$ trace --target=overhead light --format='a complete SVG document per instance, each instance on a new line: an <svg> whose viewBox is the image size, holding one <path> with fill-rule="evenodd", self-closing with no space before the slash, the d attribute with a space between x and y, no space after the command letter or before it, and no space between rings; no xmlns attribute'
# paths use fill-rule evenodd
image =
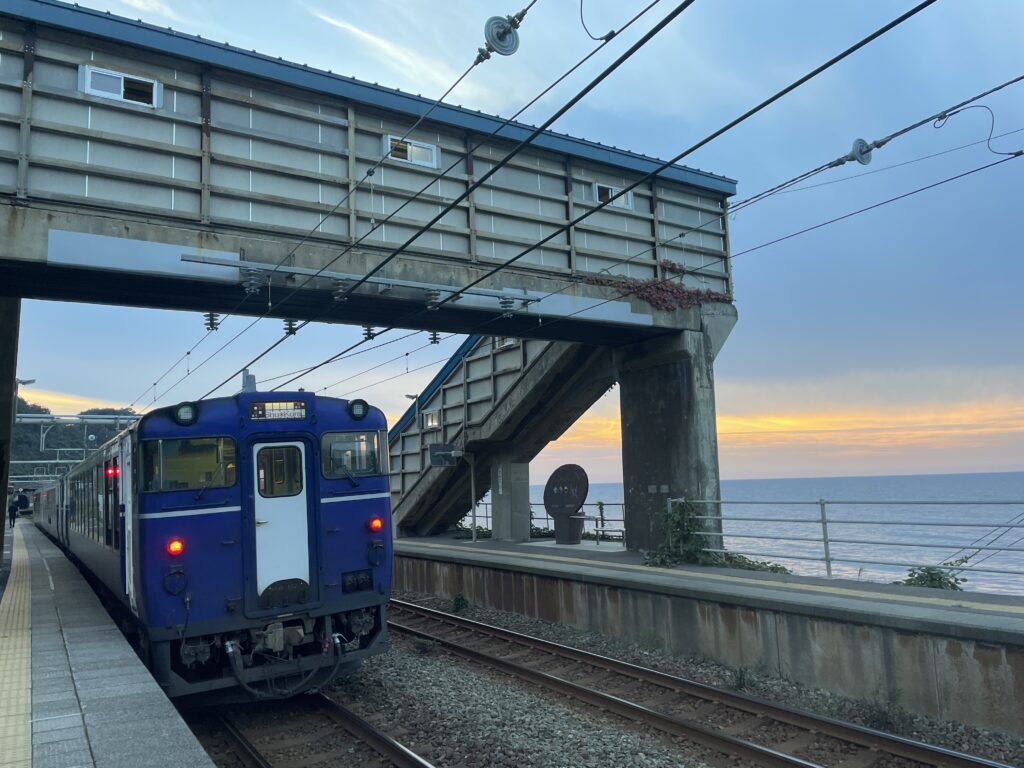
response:
<svg viewBox="0 0 1024 768"><path fill-rule="evenodd" d="M351 418L355 420L362 420L369 413L369 407L365 400L359 399L349 401L348 412Z"/></svg>
<svg viewBox="0 0 1024 768"><path fill-rule="evenodd" d="M182 403L175 407L173 414L174 421L182 426L190 426L195 423L198 417L198 407L196 403L187 402Z"/></svg>

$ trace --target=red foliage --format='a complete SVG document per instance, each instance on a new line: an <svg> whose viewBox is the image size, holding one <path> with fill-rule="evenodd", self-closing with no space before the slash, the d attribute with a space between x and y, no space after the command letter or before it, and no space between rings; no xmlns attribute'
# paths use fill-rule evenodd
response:
<svg viewBox="0 0 1024 768"><path fill-rule="evenodd" d="M680 283L670 279L655 279L641 280L633 278L592 275L585 275L582 280L588 284L609 287L615 290L622 296L635 296L656 309L670 311L680 308L693 307L705 302L726 302L731 300L724 294L713 291L687 288ZM664 260L660 262L664 271L672 274L683 275L687 271L682 265L675 262Z"/></svg>

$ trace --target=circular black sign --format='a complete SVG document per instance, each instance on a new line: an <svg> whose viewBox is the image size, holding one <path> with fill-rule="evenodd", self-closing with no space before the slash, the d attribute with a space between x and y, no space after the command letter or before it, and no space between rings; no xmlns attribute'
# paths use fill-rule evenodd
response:
<svg viewBox="0 0 1024 768"><path fill-rule="evenodd" d="M545 509L549 515L573 515L579 511L586 499L589 489L589 482L585 471L579 465L567 464L557 468L550 477L545 487L543 498Z"/></svg>

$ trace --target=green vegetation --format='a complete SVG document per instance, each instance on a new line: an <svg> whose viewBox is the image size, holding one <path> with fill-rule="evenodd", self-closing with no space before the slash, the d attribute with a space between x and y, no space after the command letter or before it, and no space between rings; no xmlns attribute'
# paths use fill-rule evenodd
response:
<svg viewBox="0 0 1024 768"><path fill-rule="evenodd" d="M13 427L11 454L12 459L22 461L55 459L57 455L56 449L96 449L121 431L113 426L103 425L67 425L55 426L47 433L45 443L47 451L39 451L40 436L40 426L33 424L17 424ZM29 402L18 396L16 409L18 414L47 414L52 413L48 408ZM131 409L96 408L82 411L77 415L135 415L135 411ZM37 466L33 465L18 465L17 474L33 474ZM95 440L91 441L87 439L88 435L95 435ZM74 459L66 461L69 465L77 463Z"/></svg>
<svg viewBox="0 0 1024 768"><path fill-rule="evenodd" d="M666 540L656 549L646 554L645 564L651 566L668 566L680 564L690 564L753 570L784 574L790 572L784 566L766 561L753 560L742 555L707 551L707 536L701 535L708 530L691 503L682 500L671 503L666 522Z"/></svg>
<svg viewBox="0 0 1024 768"><path fill-rule="evenodd" d="M469 607L470 604L465 595L461 593L457 593L452 600L452 613L460 613Z"/></svg>
<svg viewBox="0 0 1024 768"><path fill-rule="evenodd" d="M474 527L471 525L464 525L461 521L455 524L454 538L459 539L471 539L473 536L473 531ZM475 526L477 539L487 539L492 537L492 533L491 529L479 525Z"/></svg>
<svg viewBox="0 0 1024 768"><path fill-rule="evenodd" d="M936 566L920 566L909 569L907 578L893 583L903 585L924 587L956 591L963 591L961 584L966 582L967 578L957 576L955 571ZM957 559L945 562L941 564L950 568L965 565L973 555L966 555Z"/></svg>

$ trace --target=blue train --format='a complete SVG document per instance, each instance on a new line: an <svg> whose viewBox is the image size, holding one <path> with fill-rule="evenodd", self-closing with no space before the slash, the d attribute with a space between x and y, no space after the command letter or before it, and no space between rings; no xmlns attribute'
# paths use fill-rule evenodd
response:
<svg viewBox="0 0 1024 768"><path fill-rule="evenodd" d="M230 397L186 403L151 411L55 484L35 493L35 522L78 560L113 597L136 630L143 657L170 697L177 697L240 687L254 697L283 697L321 686L387 646L385 609L391 586L392 545L386 423L382 412L361 400L347 401L304 393L243 393Z"/></svg>

